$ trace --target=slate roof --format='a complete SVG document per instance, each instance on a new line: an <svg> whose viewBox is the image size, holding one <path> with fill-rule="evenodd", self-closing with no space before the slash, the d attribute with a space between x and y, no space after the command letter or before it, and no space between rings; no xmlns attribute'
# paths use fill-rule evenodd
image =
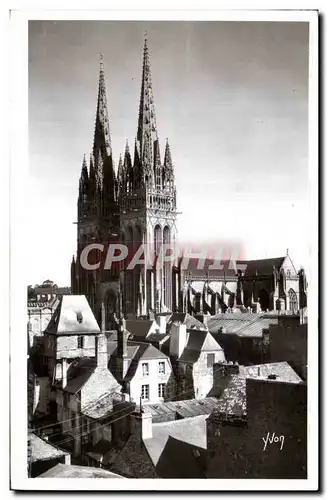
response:
<svg viewBox="0 0 328 500"><path fill-rule="evenodd" d="M302 380L293 369L287 362L283 361L284 362L279 362L269 363L258 365L240 367L243 375L243 372L246 378L267 379L269 375L273 374L277 376L276 380L284 382L293 383L298 383L302 382Z"/></svg>
<svg viewBox="0 0 328 500"><path fill-rule="evenodd" d="M243 417L247 415L246 388L246 378L254 378L262 380L268 380L269 375L275 375L277 381L291 383L300 383L303 381L290 366L287 362L277 362L251 366L240 366L240 373L238 374L231 375L229 379L226 387L217 401L217 404L211 415L211 417L218 413Z"/></svg>
<svg viewBox="0 0 328 500"><path fill-rule="evenodd" d="M269 328L270 324L278 324L278 314L273 315L266 313L246 313L238 312L236 313L224 313L215 315L208 320L208 328L211 333L216 334L220 328L224 329L223 333L230 334L235 334L241 337L261 337L263 333L263 329Z"/></svg>
<svg viewBox="0 0 328 500"><path fill-rule="evenodd" d="M201 350L208 332L204 331L199 331L190 331L188 341L179 359L179 361L190 363L193 363L197 361L200 355Z"/></svg>
<svg viewBox="0 0 328 500"><path fill-rule="evenodd" d="M206 420L208 415L201 415L195 417L155 424L152 425L152 438L144 440L145 445L154 465L156 465L164 449L169 436L197 447L206 449L207 445L206 430Z"/></svg>
<svg viewBox="0 0 328 500"><path fill-rule="evenodd" d="M167 324L167 329L169 333L171 326L173 322L179 322L185 325L186 325L187 329L195 329L207 331L206 326L194 317L187 313L173 313L169 320Z"/></svg>
<svg viewBox="0 0 328 500"><path fill-rule="evenodd" d="M149 333L150 329L153 327L154 323L156 324L155 320L148 320L144 319L146 320L126 320L126 328L133 336L146 338ZM158 328L159 330L159 325Z"/></svg>
<svg viewBox="0 0 328 500"><path fill-rule="evenodd" d="M45 331L47 333L62 335L72 335L95 334L100 333L100 329L87 300L84 295L65 295L60 298L59 303Z"/></svg>
<svg viewBox="0 0 328 500"><path fill-rule="evenodd" d="M124 477L106 470L100 468L84 466L74 465L68 465L60 463L43 473L37 478L108 478L117 479Z"/></svg>
<svg viewBox="0 0 328 500"><path fill-rule="evenodd" d="M171 337L167 334L153 333L147 336L147 341L150 342L156 342L161 343L170 338Z"/></svg>
<svg viewBox="0 0 328 500"><path fill-rule="evenodd" d="M248 325L244 325L238 332L238 337L261 337L263 333L263 330L269 328L270 325L278 324L278 316L272 317L274 316L260 316L257 320L253 322Z"/></svg>
<svg viewBox="0 0 328 500"><path fill-rule="evenodd" d="M264 259L245 261L247 267L245 271L245 276L255 276L257 271L257 275L268 275L272 274L274 266L278 270L280 269L286 257L287 256L282 256L284 257L280 257Z"/></svg>
<svg viewBox="0 0 328 500"><path fill-rule="evenodd" d="M139 344L139 348L137 353L135 357L139 357L137 358L141 360L154 359L168 359L168 356L151 344Z"/></svg>
<svg viewBox="0 0 328 500"><path fill-rule="evenodd" d="M192 277L205 277L203 278L212 277L236 277L236 271L232 267L230 260L221 260L220 264L222 267L222 269L209 269L209 267L214 265L214 259L206 258L208 259L189 259L187 269L182 270L187 276L190 272ZM243 261L237 261L237 264L245 262ZM202 267L202 269L198 269L198 267Z"/></svg>
<svg viewBox="0 0 328 500"><path fill-rule="evenodd" d="M110 340L107 342L107 346L108 356L117 356L117 342L112 342L114 341ZM127 349L127 358L129 359L133 359L138 349L138 345L132 345L131 342L128 342Z"/></svg>
<svg viewBox="0 0 328 500"><path fill-rule="evenodd" d="M169 436L166 442L165 446L156 466L156 473L160 478L185 479L205 478L207 452L204 449L173 437Z"/></svg>
<svg viewBox="0 0 328 500"><path fill-rule="evenodd" d="M213 337L210 332L206 331L192 330L188 330L188 340L186 345L178 361L189 363L193 363L197 361L203 348L204 344L207 339L210 339L212 344L211 349L212 352L216 350L222 350L222 348Z"/></svg>
<svg viewBox="0 0 328 500"><path fill-rule="evenodd" d="M93 401L90 405L83 409L82 414L97 421L99 423L108 424L116 420L117 416L121 418L130 414L134 411L135 405L129 402L123 401L121 399L121 394L113 391L113 392L105 394L96 401Z"/></svg>
<svg viewBox="0 0 328 500"><path fill-rule="evenodd" d="M70 393L74 394L80 391L81 389L88 380L94 371L96 367L96 358L81 358L71 364L68 369L67 374L67 384L63 390Z"/></svg>
<svg viewBox="0 0 328 500"><path fill-rule="evenodd" d="M31 461L34 462L43 460L47 460L59 457L62 457L69 454L67 452L59 449L33 433L29 433L29 437L31 449Z"/></svg>
<svg viewBox="0 0 328 500"><path fill-rule="evenodd" d="M209 415L216 406L217 402L217 398L213 397L208 397L202 400L192 399L187 400L171 401L161 403L153 404L147 404L147 411L151 413L153 418L153 422L156 423L156 420L168 418L173 414L178 416L180 418L184 418L193 417L201 415Z"/></svg>
<svg viewBox="0 0 328 500"><path fill-rule="evenodd" d="M128 358L130 361L124 380L126 382L130 381L134 376L137 370L139 362L143 360L162 359L169 359L169 357L164 353L151 344L146 342L128 341L127 352L128 350ZM108 342L109 349L108 352L110 356L109 363L109 369L115 374L115 359L117 355L117 344L112 343Z"/></svg>
<svg viewBox="0 0 328 500"><path fill-rule="evenodd" d="M209 269L209 267L213 265L214 261L213 259L190 259L186 270L183 270L187 276L191 271L191 277L202 277L206 278L223 277L229 278L236 277L236 270L234 269L230 260L221 260L222 269ZM287 256L273 258L252 260L236 260L236 267L241 266L245 266L245 276L255 276L256 272L260 275L268 275L272 274L274 265L278 271L279 270ZM197 269L197 267L203 267L203 269Z"/></svg>

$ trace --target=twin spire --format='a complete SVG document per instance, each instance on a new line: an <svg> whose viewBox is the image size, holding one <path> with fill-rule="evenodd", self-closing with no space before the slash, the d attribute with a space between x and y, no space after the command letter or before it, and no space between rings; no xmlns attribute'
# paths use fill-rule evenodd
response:
<svg viewBox="0 0 328 500"><path fill-rule="evenodd" d="M143 53L142 76L138 121L133 168L128 143L126 143L124 157L120 157L117 174L115 176L112 151L104 69L103 56L100 54L100 64L98 94L93 147L88 171L85 156L83 160L80 182L80 191L102 193L101 197L111 197L114 203L122 192L138 189L146 182L155 188L160 189L173 183L165 180L165 170L173 180L173 168L169 144L166 142L164 158L164 164L161 163L157 132L155 110L151 78L150 59L147 38L145 34ZM89 185L89 190L84 186Z"/></svg>

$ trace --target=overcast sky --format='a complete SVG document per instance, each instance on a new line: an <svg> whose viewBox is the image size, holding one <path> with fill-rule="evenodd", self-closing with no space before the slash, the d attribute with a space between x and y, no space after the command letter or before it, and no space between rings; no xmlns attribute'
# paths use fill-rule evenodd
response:
<svg viewBox="0 0 328 500"><path fill-rule="evenodd" d="M105 69L113 151L116 165L127 138L132 146L136 134L141 78L142 52L144 33L147 29L158 131L163 154L165 138L169 138L176 174L178 208L180 212L178 226L180 241L239 241L244 249L244 259L283 256L288 248L296 266L308 264L309 245L306 224L308 209L308 23L252 22L167 22L31 21L29 28L29 104L30 206L31 214L38 214L38 223L41 229L43 250L37 261L31 257L37 252L32 242L28 283L37 284L48 278L63 286L70 283L70 261L76 249L76 227L78 184L83 154L89 155L92 148L99 69L99 53L103 53Z"/></svg>

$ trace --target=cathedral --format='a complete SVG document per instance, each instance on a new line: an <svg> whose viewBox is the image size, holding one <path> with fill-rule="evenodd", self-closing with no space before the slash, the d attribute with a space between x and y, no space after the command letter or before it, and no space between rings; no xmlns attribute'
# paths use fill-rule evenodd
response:
<svg viewBox="0 0 328 500"><path fill-rule="evenodd" d="M93 148L89 160L84 155L79 183L77 231L77 252L71 263L71 293L86 295L95 316L99 318L101 306L105 304L106 316L106 327L110 329L113 313L134 317L148 317L155 314L174 312L187 312L191 314L215 314L232 310L282 310L296 312L306 306L306 281L304 270L297 272L288 254L277 258L238 262L240 268L235 270L224 261L221 270L211 270L212 261L203 263L202 269L193 269L192 261L186 270L181 264L182 258L172 261L159 261L161 245L175 246L177 238L177 193L171 151L168 138L162 155L157 130L148 45L145 37L143 52L141 87L136 136L132 155L127 141L124 153L119 159L117 170L115 169L110 132L103 61L101 57ZM145 254L149 250L155 258L151 266L141 263L131 268L119 261L108 269L104 262L105 249L118 244L125 245L129 253L134 254L142 244ZM93 248L88 254L88 270L80 263L85 248ZM146 254L143 262L148 262Z"/></svg>

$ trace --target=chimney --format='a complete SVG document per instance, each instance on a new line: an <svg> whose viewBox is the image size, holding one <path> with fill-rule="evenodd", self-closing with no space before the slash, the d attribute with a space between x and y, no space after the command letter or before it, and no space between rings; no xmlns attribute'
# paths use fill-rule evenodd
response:
<svg viewBox="0 0 328 500"><path fill-rule="evenodd" d="M127 372L128 366L128 355L127 346L128 334L126 330L126 326L124 318L120 318L119 323L117 329L117 345L116 368L116 376L119 381L123 381L124 378Z"/></svg>
<svg viewBox="0 0 328 500"><path fill-rule="evenodd" d="M102 303L101 310L101 332L95 336L95 347L96 363L98 368L108 369L108 365L107 340L105 333L105 310L104 303Z"/></svg>
<svg viewBox="0 0 328 500"><path fill-rule="evenodd" d="M156 320L159 326L159 331L161 334L165 334L166 332L166 328L168 316L167 315L163 315L159 314L156 318Z"/></svg>
<svg viewBox="0 0 328 500"><path fill-rule="evenodd" d="M102 368L107 369L108 367L107 341L107 340L104 332L100 332L100 333L96 335L95 341L96 359L96 363L98 368Z"/></svg>
<svg viewBox="0 0 328 500"><path fill-rule="evenodd" d="M131 415L131 433L135 438L143 440L152 438L152 415L150 412L143 410L135 410Z"/></svg>
<svg viewBox="0 0 328 500"><path fill-rule="evenodd" d="M106 321L106 316L104 302L102 302L101 305L101 330L104 334L105 333Z"/></svg>
<svg viewBox="0 0 328 500"><path fill-rule="evenodd" d="M188 337L186 325L185 325L180 322L174 322L171 327L170 334L171 335L170 340L170 355L175 357L179 359L187 343L187 337Z"/></svg>
<svg viewBox="0 0 328 500"><path fill-rule="evenodd" d="M63 358L62 361L62 388L64 389L66 387L67 383L67 359Z"/></svg>

